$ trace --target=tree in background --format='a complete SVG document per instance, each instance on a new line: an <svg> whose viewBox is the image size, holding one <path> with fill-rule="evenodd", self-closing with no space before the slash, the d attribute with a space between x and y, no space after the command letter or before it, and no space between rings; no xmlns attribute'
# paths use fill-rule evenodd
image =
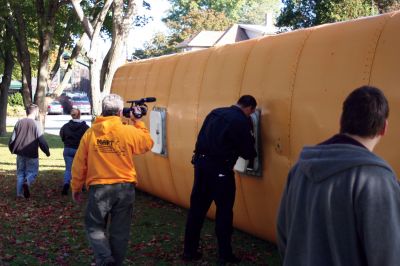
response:
<svg viewBox="0 0 400 266"><path fill-rule="evenodd" d="M4 136L6 133L6 119L7 111L8 89L9 89L12 77L12 73L14 66L14 55L13 57L14 46L11 27L11 18L5 13L3 13L0 21L1 25L4 30L0 34L1 35L0 42L0 58L3 63L2 67L3 71L2 79L0 85L0 136Z"/></svg>
<svg viewBox="0 0 400 266"><path fill-rule="evenodd" d="M89 61L90 81L91 88L89 96L92 106L92 114L95 116L100 114L101 110L101 101L104 95L110 94L112 78L118 66L126 61L123 55L123 49L130 30L134 25L143 25L143 16L137 16L137 2L142 3L145 7L149 8L147 1L125 0L113 0L97 1L89 0L85 1L79 0L71 0L76 14L90 42L90 47L86 54ZM111 45L104 59L102 56L102 46L103 38L101 34L108 34L111 39ZM112 27L107 29L107 24ZM90 8L84 9L85 6Z"/></svg>
<svg viewBox="0 0 400 266"><path fill-rule="evenodd" d="M242 8L240 11L239 22L245 24L249 24L264 25L266 22L266 13L273 15L274 20L279 15L280 11L280 0L254 0L252 1L247 1L247 4L242 6Z"/></svg>
<svg viewBox="0 0 400 266"><path fill-rule="evenodd" d="M168 54L176 52L176 45L203 30L224 31L230 26L235 23L261 24L265 24L265 17L267 12L271 12L276 15L279 11L280 0L217 0L213 1L203 0L170 0L171 7L166 18L163 19L170 31L169 36L162 33L157 33L150 42L146 42L143 49L137 49L133 55L138 58L146 58Z"/></svg>
<svg viewBox="0 0 400 266"><path fill-rule="evenodd" d="M153 57L157 57L162 55L169 54L176 52L176 50L174 46L170 44L170 37L161 32L159 32L154 35L150 42L145 42L143 46L143 49L136 49L134 53L133 54L133 60L140 59L144 59Z"/></svg>
<svg viewBox="0 0 400 266"><path fill-rule="evenodd" d="M143 49L138 49L133 53L133 57L141 59L160 56L177 52L176 45L193 35L203 30L213 30L218 31L225 30L232 23L230 19L226 17L224 13L210 9L202 9L194 2L192 2L186 14L182 15L178 20L164 20L170 31L170 36L163 33L156 33L151 41L145 43Z"/></svg>
<svg viewBox="0 0 400 266"><path fill-rule="evenodd" d="M68 0L40 0L18 1L3 0L5 9L8 13L11 19L11 30L17 51L16 56L21 69L22 93L25 107L33 102L39 106L40 110L40 119L43 125L46 111L45 95L47 88L47 82L58 69L57 64L58 60L55 60L52 72L50 64L53 53L57 54L57 46L60 53L67 45L72 43L72 35L74 31L73 24L77 21L71 18L71 8ZM34 91L32 87L32 76L37 76L36 90ZM37 74L32 74L37 70Z"/></svg>
<svg viewBox="0 0 400 266"><path fill-rule="evenodd" d="M178 19L180 20L166 20L166 24L173 34L171 38L172 44L177 44L190 37L202 30L207 30L220 31L224 30L234 22L228 17L223 12L212 9L204 9L196 5L192 5L188 11L189 12Z"/></svg>
<svg viewBox="0 0 400 266"><path fill-rule="evenodd" d="M317 1L301 0L283 0L284 6L280 15L277 20L277 27L287 27L293 29L304 28L322 24L348 20L364 16L375 15L375 14L387 12L399 7L400 0L321 0Z"/></svg>
<svg viewBox="0 0 400 266"><path fill-rule="evenodd" d="M180 22L181 18L189 14L192 9L195 8L205 10L211 10L223 13L226 17L235 21L238 21L240 11L242 7L246 2L245 0L215 0L211 1L207 0L168 0L171 4L171 8L168 13L168 14L164 21L171 21ZM251 3L255 0L250 0Z"/></svg>
<svg viewBox="0 0 400 266"><path fill-rule="evenodd" d="M373 0L378 9L378 10L380 14L393 11L398 10L400 9L400 0Z"/></svg>

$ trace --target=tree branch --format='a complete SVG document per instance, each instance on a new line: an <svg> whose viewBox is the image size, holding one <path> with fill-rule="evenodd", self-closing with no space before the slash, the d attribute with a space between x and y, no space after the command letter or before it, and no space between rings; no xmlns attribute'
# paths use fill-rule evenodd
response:
<svg viewBox="0 0 400 266"><path fill-rule="evenodd" d="M71 28L72 26L73 21L73 17L74 16L70 15L66 26L64 30L64 34L61 40L59 47L56 61L50 73L50 80L54 80L53 79L58 70L60 66L61 57L65 49L65 47L70 39Z"/></svg>
<svg viewBox="0 0 400 266"><path fill-rule="evenodd" d="M96 18L95 22L94 31L92 36L92 40L98 36L103 25L104 20L107 14L109 9L114 1L115 0L107 0L104 5L103 8Z"/></svg>
<svg viewBox="0 0 400 266"><path fill-rule="evenodd" d="M93 27L88 18L86 17L80 4L81 0L72 0L70 1L73 6L77 16L81 23L84 29L84 30L89 37L91 40L94 32Z"/></svg>

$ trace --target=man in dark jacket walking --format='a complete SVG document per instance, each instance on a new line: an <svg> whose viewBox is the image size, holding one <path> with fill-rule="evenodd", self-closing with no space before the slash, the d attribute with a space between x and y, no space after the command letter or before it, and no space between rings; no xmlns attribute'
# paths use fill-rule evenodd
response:
<svg viewBox="0 0 400 266"><path fill-rule="evenodd" d="M378 88L364 86L353 91L344 102L340 125L340 133L318 145L304 148L296 165L291 169L283 195L277 221L278 247L283 260L283 265L305 265L310 266L349 265L392 266L399 265L400 257L400 188L394 172L384 160L372 153L374 148L386 131L389 108L386 98Z"/></svg>
<svg viewBox="0 0 400 266"><path fill-rule="evenodd" d="M62 191L62 195L67 195L70 187L71 175L71 169L74 157L79 145L81 139L84 134L89 127L85 121L80 120L80 110L76 108L72 108L70 113L72 118L68 123L64 124L60 130L60 136L64 144L63 156L65 161L66 169L64 173L64 183Z"/></svg>
<svg viewBox="0 0 400 266"><path fill-rule="evenodd" d="M198 250L201 229L207 212L213 200L216 205L216 222L215 229L218 242L219 264L232 263L237 263L241 260L232 253L231 241L233 216L233 210L236 189L233 168L239 156L245 159L253 159L257 155L255 149L255 141L253 136L251 119L249 117L255 110L257 104L255 98L249 95L244 95L238 100L237 104L230 107L220 108L214 110L207 116L199 133L195 149L195 154L193 158L193 162L195 171L195 178L190 200L190 209L188 215L185 234L183 259L187 261L198 260L202 255Z"/></svg>
<svg viewBox="0 0 400 266"><path fill-rule="evenodd" d="M50 153L48 145L42 133L41 127L38 121L39 110L38 105L32 104L26 109L27 117L18 121L15 126L9 142L9 148L12 153L17 155L17 198L20 197L30 198L30 193L29 188L35 180L38 174L39 162L38 147L49 157Z"/></svg>

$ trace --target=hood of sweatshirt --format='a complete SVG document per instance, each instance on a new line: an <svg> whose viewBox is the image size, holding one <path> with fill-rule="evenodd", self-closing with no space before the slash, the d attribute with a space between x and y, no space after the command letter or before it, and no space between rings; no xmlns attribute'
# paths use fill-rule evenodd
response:
<svg viewBox="0 0 400 266"><path fill-rule="evenodd" d="M298 166L308 179L313 182L320 182L328 178L333 175L348 169L351 168L364 165L376 165L387 169L392 172L394 172L385 161L377 156L375 154L364 148L349 144L331 144L329 145L320 145L309 147L304 147L300 155Z"/></svg>
<svg viewBox="0 0 400 266"><path fill-rule="evenodd" d="M87 124L86 123L85 121L78 120L80 121L75 120L71 120L67 123L69 124L69 128L73 131L75 131L79 130L82 126L83 124Z"/></svg>
<svg viewBox="0 0 400 266"><path fill-rule="evenodd" d="M100 116L95 118L97 119L92 123L92 128L96 135L99 135L106 134L114 130L118 127L122 125L122 122L120 117L116 116L109 116L103 117L105 116Z"/></svg>

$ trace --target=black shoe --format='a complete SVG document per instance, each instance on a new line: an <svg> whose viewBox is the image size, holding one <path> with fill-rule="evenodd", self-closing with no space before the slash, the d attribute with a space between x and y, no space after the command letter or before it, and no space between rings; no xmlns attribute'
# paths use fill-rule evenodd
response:
<svg viewBox="0 0 400 266"><path fill-rule="evenodd" d="M108 258L106 259L105 259L101 265L104 266L115 266L116 264L113 258Z"/></svg>
<svg viewBox="0 0 400 266"><path fill-rule="evenodd" d="M226 265L227 263L236 264L240 263L241 261L241 259L232 254L230 256L224 257L220 257L218 260L217 264L220 265Z"/></svg>
<svg viewBox="0 0 400 266"><path fill-rule="evenodd" d="M27 183L24 183L23 186L23 194L25 198L29 198L30 196L29 185L28 187Z"/></svg>
<svg viewBox="0 0 400 266"><path fill-rule="evenodd" d="M62 191L62 193L60 194L64 195L68 195L69 187L70 189L70 184L68 183L66 184L64 184Z"/></svg>
<svg viewBox="0 0 400 266"><path fill-rule="evenodd" d="M197 252L191 253L183 253L182 258L185 261L196 261L201 259L202 257L202 253L195 251Z"/></svg>

